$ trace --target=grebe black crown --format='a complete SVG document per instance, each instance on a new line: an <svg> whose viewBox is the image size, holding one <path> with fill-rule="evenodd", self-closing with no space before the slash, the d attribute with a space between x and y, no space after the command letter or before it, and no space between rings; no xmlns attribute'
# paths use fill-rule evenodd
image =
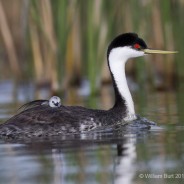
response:
<svg viewBox="0 0 184 184"><path fill-rule="evenodd" d="M139 38L137 34L135 33L124 33L126 34L122 34L116 37L110 44L107 51L107 57L108 59L111 50L115 48L128 46L131 47L133 48L131 49L138 49L143 48L141 49L146 49L147 47L146 43L142 40L144 39Z"/></svg>

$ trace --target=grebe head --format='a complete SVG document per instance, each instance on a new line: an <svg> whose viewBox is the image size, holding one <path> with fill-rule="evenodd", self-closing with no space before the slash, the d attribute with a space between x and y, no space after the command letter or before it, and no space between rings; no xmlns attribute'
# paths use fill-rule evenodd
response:
<svg viewBox="0 0 184 184"><path fill-rule="evenodd" d="M133 58L143 56L147 54L152 54L156 53L165 54L177 53L174 51L165 51L149 49L143 39L139 38L137 34L133 33L126 33L118 36L111 42L109 46L107 51L107 55L108 63L112 78L115 91L115 98L116 96L115 106L116 106L123 103L126 110L126 112L125 119L130 120L132 120L136 118L135 113L133 101L128 87L126 78L125 73L125 64L129 58Z"/></svg>
<svg viewBox="0 0 184 184"><path fill-rule="evenodd" d="M114 56L124 61L126 60L126 62L129 58L133 58L143 56L149 54L157 54L155 53L162 54L170 54L177 53L177 51L170 51L156 50L148 48L146 44L142 38L139 38L137 34L133 33L126 33L118 36L111 42L108 48L107 54L108 58Z"/></svg>
<svg viewBox="0 0 184 184"><path fill-rule="evenodd" d="M147 46L145 42L140 38L139 38L137 34L133 33L127 33L120 35L115 38L110 44L108 48L107 54L108 58L111 57L116 57L116 59L126 61L130 58L138 57L142 56L146 55L145 54L144 50L147 49Z"/></svg>
<svg viewBox="0 0 184 184"><path fill-rule="evenodd" d="M61 99L57 96L52 96L49 100L49 106L52 107L60 107L61 105Z"/></svg>

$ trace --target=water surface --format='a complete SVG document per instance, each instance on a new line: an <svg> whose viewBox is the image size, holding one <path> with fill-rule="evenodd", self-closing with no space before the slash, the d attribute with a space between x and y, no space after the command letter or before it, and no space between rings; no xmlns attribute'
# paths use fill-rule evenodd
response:
<svg viewBox="0 0 184 184"><path fill-rule="evenodd" d="M87 183L91 184L96 183L114 183L118 184L127 183L180 183L184 182L184 143L184 117L182 108L184 103L181 91L153 93L147 93L135 92L134 97L136 104L136 111L143 116L157 123L157 125L150 130L143 130L137 133L108 134L92 135L84 135L72 137L63 137L59 140L48 141L46 140L36 142L16 143L7 142L0 140L0 183L20 184L51 183L55 184L60 183ZM20 86L18 92L14 92L13 88L11 88L11 83L0 83L0 121L2 122L14 114L19 106L27 101L37 98L33 95L34 89L32 86ZM75 96L71 95L69 99L66 103L71 104L77 103L94 108L100 107L107 108L112 103L109 96L105 99L98 98L87 100L72 100ZM46 92L41 95L44 96Z"/></svg>

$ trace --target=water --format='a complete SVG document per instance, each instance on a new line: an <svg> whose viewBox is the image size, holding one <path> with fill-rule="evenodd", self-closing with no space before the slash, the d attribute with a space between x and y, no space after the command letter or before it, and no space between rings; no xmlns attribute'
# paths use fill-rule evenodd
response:
<svg viewBox="0 0 184 184"><path fill-rule="evenodd" d="M143 130L135 134L130 132L125 134L121 134L115 135L111 134L97 135L84 135L76 137L64 137L60 140L19 143L8 143L0 140L0 183L20 184L53 183L51 184L66 183L90 183L88 184L99 183L105 184L112 183L118 184L127 183L184 183L184 142L184 117L182 109L184 103L181 90L177 92L144 93L139 91L134 94L137 112L147 118L157 123L158 126L156 126L150 130ZM34 90L32 86L28 89L28 86L21 86L14 96L14 91L11 82L5 83L0 83L0 121L2 122L16 112L15 110L23 103L28 100L36 98L33 94ZM92 99L88 101L78 97L76 101L75 94L72 92L66 99L62 99L64 103L73 104L79 104L94 107L101 107L106 108L110 106L112 97L110 96ZM106 93L107 90L103 89L102 92ZM41 96L47 94L42 92Z"/></svg>

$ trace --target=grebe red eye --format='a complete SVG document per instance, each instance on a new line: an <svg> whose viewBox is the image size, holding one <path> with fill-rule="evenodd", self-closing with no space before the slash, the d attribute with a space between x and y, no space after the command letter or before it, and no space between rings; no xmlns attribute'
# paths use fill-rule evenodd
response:
<svg viewBox="0 0 184 184"><path fill-rule="evenodd" d="M140 45L138 44L134 44L133 48L134 47L136 49L140 49Z"/></svg>

